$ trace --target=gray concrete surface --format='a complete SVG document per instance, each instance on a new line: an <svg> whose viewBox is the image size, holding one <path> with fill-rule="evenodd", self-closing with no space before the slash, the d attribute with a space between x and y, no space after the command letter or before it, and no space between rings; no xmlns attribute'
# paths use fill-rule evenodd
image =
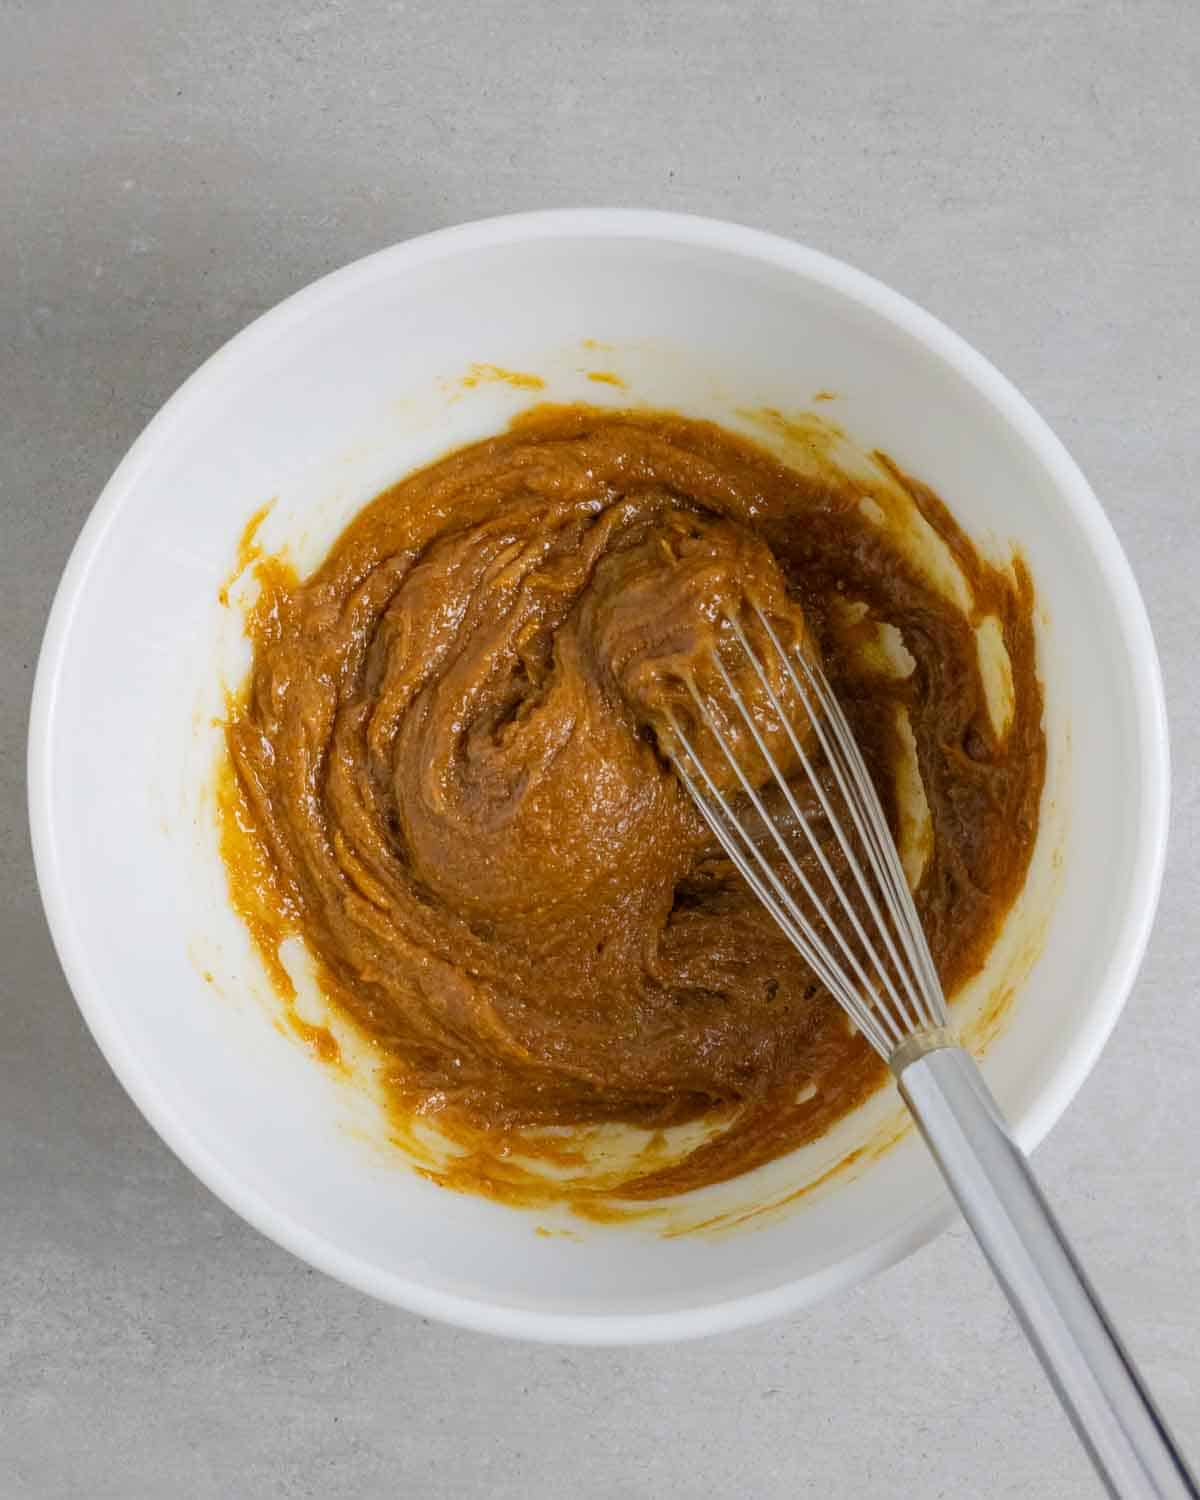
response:
<svg viewBox="0 0 1200 1500"><path fill-rule="evenodd" d="M87 1037L50 948L33 883L24 810L23 757L28 690L49 598L74 537L103 482L148 417L197 363L252 317L324 271L417 231L506 210L584 202L665 206L730 217L804 239L883 277L946 318L1011 375L1073 449L1107 505L1144 588L1164 659L1176 754L1173 846L1158 926L1130 1008L1100 1066L1039 1158L1040 1169L1176 1428L1200 1456L1200 1042L1197 1038L1200 662L1196 651L1200 408L1200 8L1186 0L856 4L693 0L275 4L242 0L0 0L0 641L0 858L0 1496L3 1500L431 1496L1087 1497L1099 1490L963 1230L856 1292L786 1322L692 1346L606 1353L525 1347L456 1332L383 1308L307 1269L248 1229L192 1179L140 1119Z"/></svg>

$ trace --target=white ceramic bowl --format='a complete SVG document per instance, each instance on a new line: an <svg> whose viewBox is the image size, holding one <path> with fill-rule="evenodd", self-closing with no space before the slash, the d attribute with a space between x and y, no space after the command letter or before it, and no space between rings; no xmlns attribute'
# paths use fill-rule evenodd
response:
<svg viewBox="0 0 1200 1500"><path fill-rule="evenodd" d="M878 446L937 488L979 543L1001 556L1016 541L1031 566L1042 607L1039 649L1051 763L1041 838L1013 932L967 1008L987 1009L1004 977L1028 969L983 1064L1025 1147L1033 1147L1063 1111L1097 1057L1134 979L1156 903L1167 824L1168 750L1159 669L1142 602L1113 532L1081 473L1037 414L985 360L925 312L873 280L809 249L734 225L650 212L567 211L506 218L455 228L391 248L323 279L261 318L206 363L155 417L109 482L79 540L58 591L39 664L30 741L31 820L40 885L60 959L89 1026L130 1095L177 1154L238 1213L307 1261L397 1305L478 1328L535 1338L608 1342L688 1337L775 1315L866 1277L929 1238L948 1220L948 1197L913 1137L737 1232L664 1238L652 1227L577 1226L577 1237L535 1235L530 1215L430 1186L371 1140L373 1125L348 1088L280 1033L222 880L207 799L222 681L243 663L236 621L216 600L247 516L276 496L264 537L311 565L358 505L418 463L498 427L535 398L645 401L737 423L745 407L803 408L822 387L839 395L825 410L864 444ZM885 1094L823 1145L715 1192L725 1209L785 1197L878 1131L894 1100ZM540 374L547 388L534 393L494 379L461 380L475 363ZM613 369L630 383L627 393L586 376Z"/></svg>

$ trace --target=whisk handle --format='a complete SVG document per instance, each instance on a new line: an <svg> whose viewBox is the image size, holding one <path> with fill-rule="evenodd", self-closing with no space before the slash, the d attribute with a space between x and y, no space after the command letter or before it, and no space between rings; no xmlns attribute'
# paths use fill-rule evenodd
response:
<svg viewBox="0 0 1200 1500"><path fill-rule="evenodd" d="M939 1046L898 1067L898 1084L921 1131L1110 1494L1120 1500L1197 1500L1200 1490L1070 1248L973 1059L959 1045Z"/></svg>

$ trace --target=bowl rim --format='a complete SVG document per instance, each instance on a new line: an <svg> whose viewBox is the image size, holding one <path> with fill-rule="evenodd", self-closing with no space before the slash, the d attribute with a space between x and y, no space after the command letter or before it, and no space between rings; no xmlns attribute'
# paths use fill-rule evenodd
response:
<svg viewBox="0 0 1200 1500"><path fill-rule="evenodd" d="M36 670L28 740L28 804L36 875L51 935L70 988L100 1050L146 1119L177 1156L226 1204L269 1238L321 1270L390 1304L474 1330L547 1342L612 1345L688 1339L734 1329L788 1313L886 1268L936 1236L955 1217L948 1196L924 1207L876 1242L815 1274L726 1300L659 1312L577 1313L493 1303L438 1289L356 1257L302 1226L236 1175L192 1133L131 1048L90 966L66 900L58 857L51 763L59 690L79 597L105 536L139 477L188 414L235 366L256 355L327 303L404 269L478 249L565 238L637 239L717 250L787 271L840 294L913 337L984 397L1043 467L1089 543L1131 656L1134 703L1144 737L1138 791L1145 814L1138 828L1128 900L1106 973L1044 1090L1012 1125L1021 1146L1032 1151L1066 1109L1101 1054L1132 987L1152 928L1165 864L1170 800L1170 755L1161 668L1144 602L1111 523L1081 471L1040 414L987 359L930 313L873 277L830 256L775 234L718 219L652 210L584 207L504 215L437 230L375 252L315 281L259 316L200 365L149 421L104 487L71 551L50 610Z"/></svg>

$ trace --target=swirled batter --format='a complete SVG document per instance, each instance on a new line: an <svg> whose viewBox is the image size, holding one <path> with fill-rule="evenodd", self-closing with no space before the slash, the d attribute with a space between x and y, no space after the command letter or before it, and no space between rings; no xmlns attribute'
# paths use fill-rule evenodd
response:
<svg viewBox="0 0 1200 1500"><path fill-rule="evenodd" d="M723 703L707 654L714 646L738 673L720 622L730 614L753 625L752 600L790 644L819 654L855 728L894 826L906 816L902 789L919 771L924 839L909 862L918 906L948 994L978 969L1023 880L1036 832L1045 757L1027 575L985 565L937 497L879 458L884 491L903 495L962 585L955 594L882 525L883 507L829 466L801 474L723 429L677 417L543 407L500 436L457 452L383 493L357 517L307 580L267 563L250 625L255 651L250 681L227 726L232 768L223 843L235 899L279 979L279 939L302 935L330 999L374 1040L397 1117L430 1119L465 1151L440 1174L446 1182L512 1197L537 1178L516 1157L569 1156L570 1131L612 1120L656 1130L703 1118L712 1126L688 1150L647 1159L606 1190L631 1198L671 1194L730 1177L817 1136L879 1083L883 1070L721 853L667 764L673 724L705 748L684 681L691 672ZM757 678L740 678L746 700L786 771L791 753ZM999 711L981 672L980 635L999 640L1006 665Z"/></svg>

